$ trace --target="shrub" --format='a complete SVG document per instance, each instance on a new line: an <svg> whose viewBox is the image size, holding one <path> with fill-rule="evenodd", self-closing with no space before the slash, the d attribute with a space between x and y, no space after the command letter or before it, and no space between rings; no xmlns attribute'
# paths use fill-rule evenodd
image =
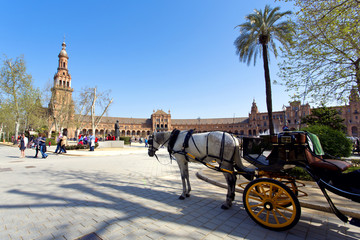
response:
<svg viewBox="0 0 360 240"><path fill-rule="evenodd" d="M286 170L287 173L289 173L289 175L294 177L298 180L311 181L313 181L312 177L308 174L306 170L301 167L296 167Z"/></svg>
<svg viewBox="0 0 360 240"><path fill-rule="evenodd" d="M122 136L124 137L119 137L121 138L119 139L124 141L124 144L130 144L130 141L131 137L126 137Z"/></svg>
<svg viewBox="0 0 360 240"><path fill-rule="evenodd" d="M352 142L348 139L344 133L338 130L335 130L328 126L322 125L313 125L306 128L302 129L303 130L316 134L319 138L323 148L324 152L330 155L338 157L347 157L351 155L352 149Z"/></svg>
<svg viewBox="0 0 360 240"><path fill-rule="evenodd" d="M57 144L55 140L55 139L50 138L46 138L46 146L48 146L48 143L51 142L51 146L55 146L54 145L56 146Z"/></svg>
<svg viewBox="0 0 360 240"><path fill-rule="evenodd" d="M90 148L88 144L85 145L79 144L76 145L66 146L66 149L69 150L75 150L84 149L88 149ZM95 147L96 149L99 145L98 143L95 143Z"/></svg>

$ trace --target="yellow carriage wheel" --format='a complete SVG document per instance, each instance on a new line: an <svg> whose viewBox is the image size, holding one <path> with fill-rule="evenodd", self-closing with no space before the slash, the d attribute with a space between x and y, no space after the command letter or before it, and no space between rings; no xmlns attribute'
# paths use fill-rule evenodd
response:
<svg viewBox="0 0 360 240"><path fill-rule="evenodd" d="M280 177L276 175L268 174L262 174L264 175L259 175L258 179L259 178L270 178L278 181L282 183L292 190L296 197L298 197L299 193L298 187L297 187L295 179L290 177ZM291 206L291 204L289 201L288 203L284 203L283 206L286 207ZM256 189L258 190L257 187Z"/></svg>
<svg viewBox="0 0 360 240"><path fill-rule="evenodd" d="M281 182L272 179L260 178L249 183L246 187L243 194L243 200L244 206L248 214L255 222L268 229L277 231L281 231L289 229L296 225L300 218L301 212L300 204L297 198L291 189Z"/></svg>
<svg viewBox="0 0 360 240"><path fill-rule="evenodd" d="M293 177L288 176L283 174L274 173L270 172L260 171L258 177L259 178L270 178L281 182L291 189L297 197L299 193L298 187L296 184L296 179Z"/></svg>

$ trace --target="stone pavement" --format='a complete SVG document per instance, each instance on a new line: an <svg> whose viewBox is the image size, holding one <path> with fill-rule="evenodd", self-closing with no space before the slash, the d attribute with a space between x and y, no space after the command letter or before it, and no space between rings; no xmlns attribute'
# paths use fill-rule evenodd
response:
<svg viewBox="0 0 360 240"><path fill-rule="evenodd" d="M319 188L315 182L305 181L299 181L306 186L302 186L299 183L299 189L307 194L307 196L300 192L298 199L302 207L310 208L311 209L329 212L332 212L326 199ZM355 202L327 191L332 200L335 205L342 213L351 218L352 217L360 218L360 203ZM201 179L205 181L215 185L224 188L228 188L224 177L222 173L209 169L204 169L199 171L196 175ZM237 185L244 183L246 184L242 185L245 187L248 181L242 177L238 177L237 181ZM236 186L236 192L242 194L243 190L242 186Z"/></svg>
<svg viewBox="0 0 360 240"><path fill-rule="evenodd" d="M196 178L195 174L206 169L200 164L191 164L190 169L192 188L191 197L183 201L177 199L182 190L178 168L175 162L171 163L165 150L160 150L158 155L161 163L147 156L147 150L141 147L114 151L106 151L84 152L80 154L69 152L72 156L50 154L47 159L33 159L34 150L26 150L27 158L19 159L19 149L0 145L0 240L15 239L112 239L262 239L360 239L359 228L343 223L332 214L303 208L300 222L293 228L283 232L276 232L262 228L252 221L242 206L242 194L237 194L232 209L222 211L220 207L225 198L226 190Z"/></svg>

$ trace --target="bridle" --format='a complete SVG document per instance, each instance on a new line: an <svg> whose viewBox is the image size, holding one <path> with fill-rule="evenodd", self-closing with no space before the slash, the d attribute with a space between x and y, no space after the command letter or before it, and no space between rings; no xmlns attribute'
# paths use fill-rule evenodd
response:
<svg viewBox="0 0 360 240"><path fill-rule="evenodd" d="M158 161L159 161L158 156L157 158L156 151L157 151L166 144L170 140L171 136L162 144L161 144L155 140L155 138L154 134L149 136L148 143L149 147L148 148L148 153L150 157L155 156ZM159 147L158 148L154 147L154 142L158 144Z"/></svg>
<svg viewBox="0 0 360 240"><path fill-rule="evenodd" d="M148 150L154 152L154 153L161 147L158 148L154 147L154 142L155 142L160 146L160 144L154 139L154 135L150 135L148 141L148 146L149 144Z"/></svg>

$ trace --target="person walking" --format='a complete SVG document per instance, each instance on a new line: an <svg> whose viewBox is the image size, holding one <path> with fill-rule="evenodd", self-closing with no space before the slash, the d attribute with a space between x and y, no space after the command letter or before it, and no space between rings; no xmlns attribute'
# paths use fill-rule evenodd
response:
<svg viewBox="0 0 360 240"><path fill-rule="evenodd" d="M67 137L65 133L62 137L61 142L61 146L59 155L60 154L62 153L60 152L66 153L66 149Z"/></svg>
<svg viewBox="0 0 360 240"><path fill-rule="evenodd" d="M46 151L46 140L45 133L42 133L40 138L39 141L40 151L42 155L42 158L46 158L49 156L45 153Z"/></svg>
<svg viewBox="0 0 360 240"><path fill-rule="evenodd" d="M40 136L38 137L34 140L34 147L36 152L34 158L37 158L39 150L40 150L39 142Z"/></svg>
<svg viewBox="0 0 360 240"><path fill-rule="evenodd" d="M60 132L59 133L57 140L57 146L55 151L56 155L58 152L61 153L61 146L62 136Z"/></svg>
<svg viewBox="0 0 360 240"><path fill-rule="evenodd" d="M28 143L28 138L24 135L26 134L22 133L20 138L19 141L19 148L21 152L21 154L20 158L25 158L25 150Z"/></svg>
<svg viewBox="0 0 360 240"><path fill-rule="evenodd" d="M90 151L94 151L95 143L95 136L94 136L91 134L90 133L89 140Z"/></svg>

